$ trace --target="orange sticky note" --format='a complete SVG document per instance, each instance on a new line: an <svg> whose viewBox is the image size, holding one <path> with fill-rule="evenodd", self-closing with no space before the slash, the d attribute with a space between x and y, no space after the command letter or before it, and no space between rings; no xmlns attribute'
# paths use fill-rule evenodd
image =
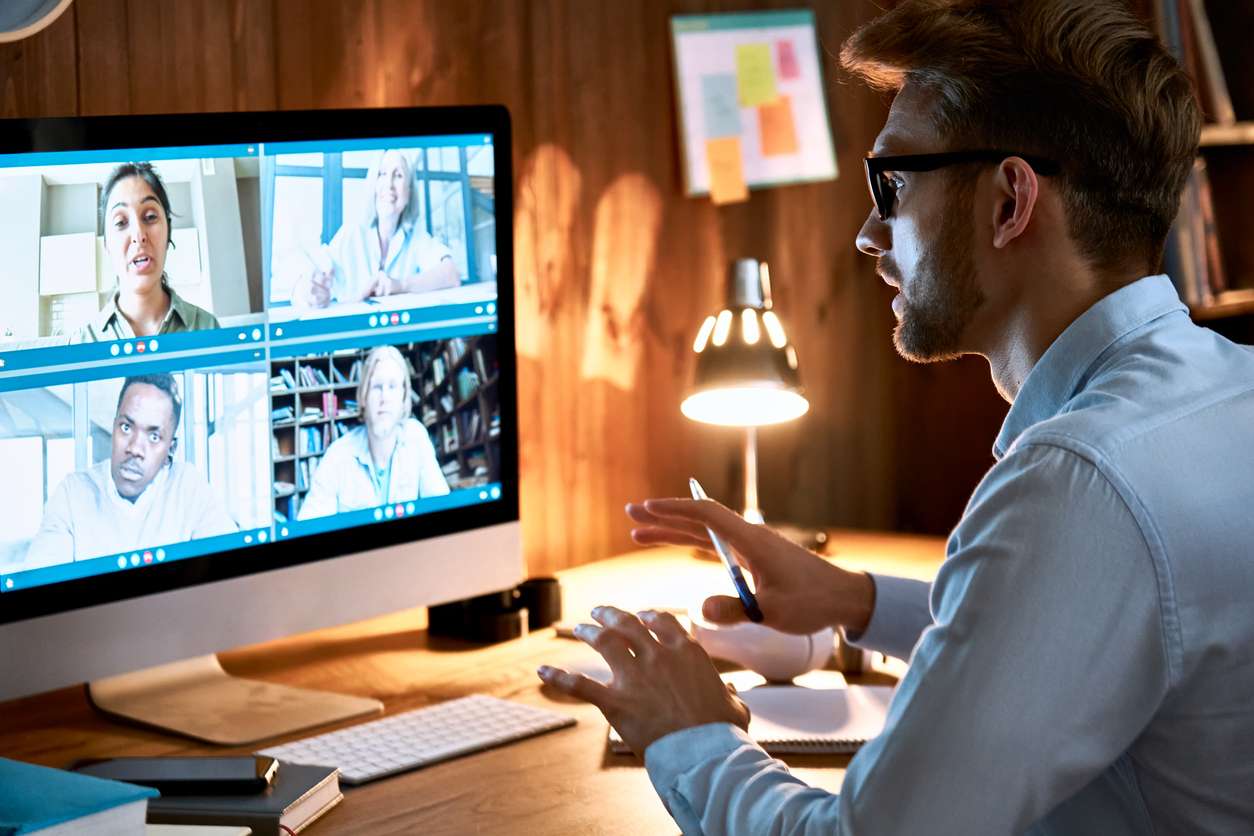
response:
<svg viewBox="0 0 1254 836"><path fill-rule="evenodd" d="M707 139L706 146L710 193L713 204L723 204L747 200L748 192L744 177L743 161L740 138L737 136Z"/></svg>
<svg viewBox="0 0 1254 836"><path fill-rule="evenodd" d="M796 130L789 97L781 96L774 102L761 105L758 110L762 156L776 156L796 153L799 149Z"/></svg>

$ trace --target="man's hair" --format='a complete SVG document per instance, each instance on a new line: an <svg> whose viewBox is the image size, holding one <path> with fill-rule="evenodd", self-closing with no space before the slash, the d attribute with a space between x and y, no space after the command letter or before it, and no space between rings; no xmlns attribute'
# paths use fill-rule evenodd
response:
<svg viewBox="0 0 1254 836"><path fill-rule="evenodd" d="M128 389L134 384L148 384L160 390L169 396L172 405L173 419L173 430L177 432L181 411L181 402L176 381L170 373L157 373L131 376L124 379L119 396L115 413L119 411Z"/></svg>
<svg viewBox="0 0 1254 836"><path fill-rule="evenodd" d="M118 182L131 177L139 177L152 189L164 212L167 225L167 247L173 247L172 222L174 215L168 193L160 176L150 162L128 162L120 164L113 169L102 188L98 210L98 221L100 234L104 234L108 213L108 202L111 192Z"/></svg>
<svg viewBox="0 0 1254 836"><path fill-rule="evenodd" d="M953 149L998 148L1055 159L1062 167L1059 185L1070 235L1085 258L1100 271L1111 272L1144 262L1156 269L1199 143L1200 113L1189 77L1149 31L1119 0L905 0L899 6L856 30L841 47L841 65L879 90L898 91L907 84L935 95L932 125Z"/></svg>

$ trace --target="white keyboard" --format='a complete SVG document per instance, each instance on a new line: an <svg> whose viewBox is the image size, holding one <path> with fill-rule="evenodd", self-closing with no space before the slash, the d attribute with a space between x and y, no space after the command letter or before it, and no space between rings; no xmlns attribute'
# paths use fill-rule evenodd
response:
<svg viewBox="0 0 1254 836"><path fill-rule="evenodd" d="M576 724L574 718L550 711L482 695L471 695L265 749L257 753L274 757L283 762L340 767L342 783L355 785Z"/></svg>

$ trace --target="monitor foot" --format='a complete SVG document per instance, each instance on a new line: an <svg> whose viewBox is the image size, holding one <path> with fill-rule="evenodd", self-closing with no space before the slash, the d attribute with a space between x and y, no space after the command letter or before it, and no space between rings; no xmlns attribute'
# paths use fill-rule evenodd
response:
<svg viewBox="0 0 1254 836"><path fill-rule="evenodd" d="M91 682L87 687L89 700L105 714L202 741L233 746L249 744L317 726L382 712L383 706L379 700L294 687L235 677L224 671L215 655L206 655Z"/></svg>

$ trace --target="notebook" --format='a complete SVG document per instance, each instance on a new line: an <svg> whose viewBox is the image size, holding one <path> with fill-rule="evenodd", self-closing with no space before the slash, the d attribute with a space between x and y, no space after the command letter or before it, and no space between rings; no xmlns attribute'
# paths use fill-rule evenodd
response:
<svg viewBox="0 0 1254 836"><path fill-rule="evenodd" d="M56 769L0 758L0 836L19 836L35 832L43 836L84 836L138 832L142 830L148 799L157 796L156 790Z"/></svg>
<svg viewBox="0 0 1254 836"><path fill-rule="evenodd" d="M234 825L251 828L254 836L278 836L285 832L299 833L340 802L343 798L338 784L338 768L282 763L270 788L262 793L232 796L167 796L152 800L148 808L148 822L156 824L193 824Z"/></svg>
<svg viewBox="0 0 1254 836"><path fill-rule="evenodd" d="M854 685L838 688L811 688L792 685L762 685L738 693L751 711L750 736L770 754L851 753L881 732L886 720L887 709L893 689L888 686L868 686ZM618 754L631 752L615 729L610 728L610 749Z"/></svg>

